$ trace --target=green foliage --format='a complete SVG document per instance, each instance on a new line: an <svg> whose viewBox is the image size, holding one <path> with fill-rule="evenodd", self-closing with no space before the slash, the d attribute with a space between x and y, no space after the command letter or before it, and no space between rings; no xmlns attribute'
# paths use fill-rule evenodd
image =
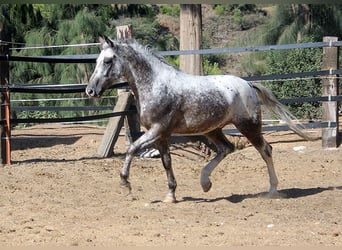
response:
<svg viewBox="0 0 342 250"><path fill-rule="evenodd" d="M179 56L169 56L165 57L166 61L170 64L178 68L179 68L180 62Z"/></svg>
<svg viewBox="0 0 342 250"><path fill-rule="evenodd" d="M161 51L166 50L177 50L179 47L179 43L176 37L169 33L165 28L161 26L156 18L145 18L140 17L128 20L133 27L134 31L134 36L135 40L136 40L142 44L150 46L156 49Z"/></svg>
<svg viewBox="0 0 342 250"><path fill-rule="evenodd" d="M239 8L235 8L233 11L233 19L234 23L239 24L237 25L241 25L243 21L243 18L241 10Z"/></svg>
<svg viewBox="0 0 342 250"><path fill-rule="evenodd" d="M320 70L320 63L322 54L321 49L295 49L287 51L271 51L266 58L266 74L284 74L288 73L312 71ZM288 80L271 82L265 83L275 94L279 98L311 97L321 96L321 80L316 78L312 79L308 79ZM320 104L316 102L314 103L298 103L289 105L290 110L299 118L311 119L320 117Z"/></svg>
<svg viewBox="0 0 342 250"><path fill-rule="evenodd" d="M224 55L220 54L209 54L207 55L203 55L203 74L206 75L212 75L223 74L222 70L219 68L225 65L225 60Z"/></svg>
<svg viewBox="0 0 342 250"><path fill-rule="evenodd" d="M85 43L96 40L99 34L105 33L106 25L103 23L101 18L97 16L86 7L77 12L78 8L70 6L49 5L44 11L46 16L46 26L34 28L25 32L23 37L27 44L34 46L39 45L47 45L70 44ZM93 65L85 64L60 64L38 63L31 63L13 62L11 65L11 76L12 82L23 83L82 83L87 82L93 69ZM22 50L18 52L13 52L13 54L23 56L29 56L34 55L36 56L58 54L66 55L71 54L78 54L97 53L99 48L89 47L68 47L70 48L46 49ZM65 16L73 19L59 19L59 21L54 20L52 24L49 17L57 17L61 17Z"/></svg>
<svg viewBox="0 0 342 250"><path fill-rule="evenodd" d="M314 4L285 4L274 6L270 19L259 32L253 33L249 45L266 45L313 42L321 42L323 36L330 35L340 37L342 36L342 5ZM243 65L246 72L250 75L276 74L300 72L320 70L321 54L321 49L300 49L293 50L253 53L245 57ZM279 98L285 98L307 96L321 96L321 82L317 79L301 79L299 80L293 80L279 81L267 84ZM294 104L290 105L291 111L301 118L319 118L321 110L318 103L307 103L303 104Z"/></svg>
<svg viewBox="0 0 342 250"><path fill-rule="evenodd" d="M203 62L203 74L206 75L221 75L222 73L222 72L219 67L219 63L217 62L215 62L211 63L208 59L204 59Z"/></svg>
<svg viewBox="0 0 342 250"><path fill-rule="evenodd" d="M230 11L230 12L235 10L237 9L241 11L243 13L248 13L253 12L257 10L257 6L254 4L226 4L225 7L226 10Z"/></svg>
<svg viewBox="0 0 342 250"><path fill-rule="evenodd" d="M161 14L165 14L170 16L179 17L180 15L180 5L178 4L174 4L168 5L170 4L162 4L160 7L160 12Z"/></svg>
<svg viewBox="0 0 342 250"><path fill-rule="evenodd" d="M217 4L219 5L214 6L214 10L217 15L224 15L225 13L225 9L221 4Z"/></svg>
<svg viewBox="0 0 342 250"><path fill-rule="evenodd" d="M246 75L251 76L256 76L265 74L267 65L266 64L266 57L269 52L250 52L252 53L245 54L243 58L241 60L242 67L245 72Z"/></svg>
<svg viewBox="0 0 342 250"><path fill-rule="evenodd" d="M316 4L285 4L281 5L277 5L270 21L266 26L262 38L262 42L265 44L280 44L302 42L302 40L309 36L313 38L314 41L321 41L323 36L328 35L341 37L342 33L342 5Z"/></svg>
<svg viewBox="0 0 342 250"><path fill-rule="evenodd" d="M253 12L255 12L258 10L256 5L254 4L215 4L214 7L215 12L218 14L223 14L226 12L232 13L236 10L238 10L242 13L245 14Z"/></svg>
<svg viewBox="0 0 342 250"><path fill-rule="evenodd" d="M42 15L41 17L40 11L34 9L32 5L33 4L15 4L10 6L10 19L12 31L12 37L13 37L18 41L22 42L23 40L23 36L27 31L40 25L41 25L42 19Z"/></svg>

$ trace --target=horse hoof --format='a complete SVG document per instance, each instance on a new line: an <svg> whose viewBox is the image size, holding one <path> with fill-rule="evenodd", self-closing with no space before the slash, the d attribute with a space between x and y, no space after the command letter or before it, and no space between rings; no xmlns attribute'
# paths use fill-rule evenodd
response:
<svg viewBox="0 0 342 250"><path fill-rule="evenodd" d="M202 188L204 192L208 192L211 188L212 187L212 183L210 181L204 184L202 184Z"/></svg>
<svg viewBox="0 0 342 250"><path fill-rule="evenodd" d="M286 194L278 192L279 191L272 191L268 192L265 196L266 198L273 199L279 199L286 198Z"/></svg>
<svg viewBox="0 0 342 250"><path fill-rule="evenodd" d="M167 195L163 201L165 203L176 203L177 202L176 199L174 195Z"/></svg>
<svg viewBox="0 0 342 250"><path fill-rule="evenodd" d="M126 189L128 191L127 195L131 194L132 188L131 189L131 184L128 182L124 182L126 183L121 183L121 188Z"/></svg>

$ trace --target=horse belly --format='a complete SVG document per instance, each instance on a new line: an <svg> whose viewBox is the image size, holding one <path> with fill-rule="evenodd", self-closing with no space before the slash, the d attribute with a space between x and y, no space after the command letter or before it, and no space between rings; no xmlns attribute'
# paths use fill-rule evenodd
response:
<svg viewBox="0 0 342 250"><path fill-rule="evenodd" d="M187 134L201 134L209 132L217 128L221 128L228 124L231 118L229 112L228 107L228 103L221 101L211 105L207 102L198 102L191 107L183 114L178 122L174 128L174 133Z"/></svg>

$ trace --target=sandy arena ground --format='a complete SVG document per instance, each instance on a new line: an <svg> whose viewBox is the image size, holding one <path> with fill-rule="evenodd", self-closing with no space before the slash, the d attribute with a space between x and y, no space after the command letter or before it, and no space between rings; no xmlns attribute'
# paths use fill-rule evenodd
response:
<svg viewBox="0 0 342 250"><path fill-rule="evenodd" d="M262 196L269 189L268 176L264 162L252 146L236 151L225 158L212 175L213 188L207 193L203 192L199 183L200 170L208 161L191 143L183 147L171 147L173 166L178 183L176 204L166 204L161 202L167 191L166 176L159 158L155 159L135 158L132 165L130 178L133 190L132 195L127 196L119 184L119 171L122 165L126 148L125 138L121 135L115 149L115 156L107 159L99 159L96 152L105 128L89 125L66 125L54 124L14 130L12 144L12 165L0 168L0 244L10 246L171 246L179 245L192 246L263 246L267 245L288 246L336 245L342 246L342 148L331 150L321 149L321 141L307 142L290 132L276 132L265 134L266 139L272 144L275 165L279 180L279 190L287 197L282 199L269 199Z"/></svg>

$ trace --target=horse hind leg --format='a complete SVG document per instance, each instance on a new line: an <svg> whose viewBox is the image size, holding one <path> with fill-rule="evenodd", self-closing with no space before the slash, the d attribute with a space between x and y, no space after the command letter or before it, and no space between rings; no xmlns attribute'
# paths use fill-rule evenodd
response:
<svg viewBox="0 0 342 250"><path fill-rule="evenodd" d="M211 188L212 184L209 178L212 172L220 162L224 159L226 155L233 151L234 151L235 147L234 146L231 142L229 142L225 135L223 133L221 129L218 129L204 135L215 145L217 149L217 153L215 157L202 169L201 174L200 182L203 190L204 192L208 192Z"/></svg>
<svg viewBox="0 0 342 250"><path fill-rule="evenodd" d="M261 132L261 121L256 122L252 120L247 120L242 123L235 125L239 130L251 143L255 147L262 157L266 164L268 171L270 184L269 197L278 197L280 196L277 190L278 180L274 167L272 155L272 147L264 138Z"/></svg>

